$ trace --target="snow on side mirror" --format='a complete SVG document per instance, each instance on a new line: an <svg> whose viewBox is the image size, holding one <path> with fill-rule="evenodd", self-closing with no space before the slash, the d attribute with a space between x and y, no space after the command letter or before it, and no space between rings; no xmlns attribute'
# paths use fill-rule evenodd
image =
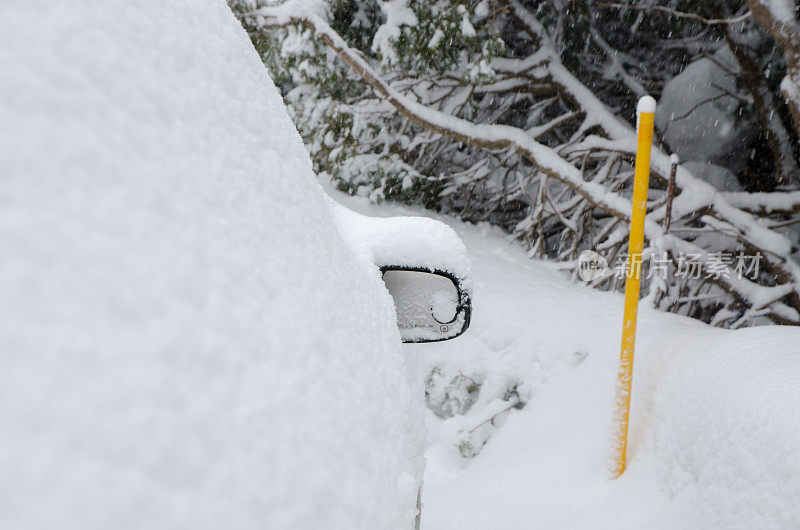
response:
<svg viewBox="0 0 800 530"><path fill-rule="evenodd" d="M466 290L462 288L460 279L446 272L419 268L397 267L382 267L384 284L394 300L397 317L397 323L403 342L410 343L432 342L452 339L464 333L469 326L471 313L471 301Z"/></svg>

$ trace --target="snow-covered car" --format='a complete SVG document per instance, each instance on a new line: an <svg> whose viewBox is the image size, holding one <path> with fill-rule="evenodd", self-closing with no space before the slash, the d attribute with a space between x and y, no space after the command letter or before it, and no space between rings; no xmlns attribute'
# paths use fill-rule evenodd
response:
<svg viewBox="0 0 800 530"><path fill-rule="evenodd" d="M90 3L70 0L56 3L24 2L0 6L0 150L0 361L0 528L411 528L415 517L423 467L424 407L420 371L399 343L448 339L462 333L469 324L469 262L454 230L434 220L409 218L369 220L334 204L317 184L307 152L254 48L223 0L151 0Z"/></svg>

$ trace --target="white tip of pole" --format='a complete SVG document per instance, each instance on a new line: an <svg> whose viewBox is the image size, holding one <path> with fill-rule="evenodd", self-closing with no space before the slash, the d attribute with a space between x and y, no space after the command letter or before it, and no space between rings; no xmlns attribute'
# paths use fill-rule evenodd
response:
<svg viewBox="0 0 800 530"><path fill-rule="evenodd" d="M637 113L655 113L656 109L656 102L654 98L648 95L647 95L640 98L637 105Z"/></svg>
<svg viewBox="0 0 800 530"><path fill-rule="evenodd" d="M670 161L671 165L676 165L680 163L680 157L676 154L674 153L670 155Z"/></svg>

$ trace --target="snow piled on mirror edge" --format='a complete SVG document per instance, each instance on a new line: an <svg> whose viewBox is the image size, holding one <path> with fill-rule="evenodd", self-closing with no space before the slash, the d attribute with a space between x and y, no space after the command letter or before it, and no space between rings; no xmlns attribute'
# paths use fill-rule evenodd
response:
<svg viewBox="0 0 800 530"><path fill-rule="evenodd" d="M392 304L376 269L347 249L312 172L310 160L277 92L247 36L222 0L14 2L0 6L0 124L0 249L0 525L4 528L410 528L423 464L421 387L409 375L412 356L402 355Z"/></svg>

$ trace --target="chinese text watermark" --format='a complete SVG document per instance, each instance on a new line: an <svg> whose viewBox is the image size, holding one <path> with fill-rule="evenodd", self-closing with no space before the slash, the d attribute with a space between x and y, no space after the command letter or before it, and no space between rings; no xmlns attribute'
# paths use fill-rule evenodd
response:
<svg viewBox="0 0 800 530"><path fill-rule="evenodd" d="M762 256L760 252L752 255L741 252L689 253L682 252L672 258L665 252L660 255L651 255L644 258L649 264L644 279L649 279L654 276L665 277L672 270L675 277L693 279L727 280L733 278L754 280L758 279ZM578 275L585 281L589 282L596 279L612 277L616 279L623 279L627 277L642 277L643 260L642 255L629 256L626 252L617 257L612 268L603 256L591 250L584 250L578 260Z"/></svg>

